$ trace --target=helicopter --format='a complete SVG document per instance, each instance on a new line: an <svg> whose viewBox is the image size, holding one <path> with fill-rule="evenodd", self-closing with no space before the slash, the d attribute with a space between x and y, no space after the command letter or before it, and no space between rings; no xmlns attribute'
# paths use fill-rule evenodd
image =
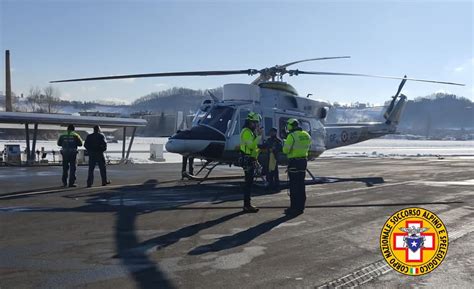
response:
<svg viewBox="0 0 474 289"><path fill-rule="evenodd" d="M251 76L258 75L250 84L238 83L231 83L223 85L223 98L219 98L210 93L211 100L205 100L199 108L193 120L193 124L190 129L179 130L169 138L165 146L167 151L189 157L205 160L204 164L195 176L187 174L188 179L205 180L216 166L220 164L236 165L240 154L240 131L249 112L255 112L261 115L262 119L263 138L268 135L270 128L277 127L277 133L282 140L287 137L286 124L288 119L295 118L300 122L300 126L311 135L312 142L308 158L313 160L329 149L350 145L381 136L395 133L407 100L406 96L401 93L406 81L412 81L464 86L463 84L450 82L402 77L350 73L291 70L287 67L304 62L350 58L350 56L336 56L305 59L261 69L198 71L172 72L105 76L51 81L51 83L151 77L196 76L217 76L242 74ZM385 122L345 124L326 124L325 120L329 109L332 105L328 101L299 96L297 90L290 84L282 80L285 75L291 76L306 75L323 75L364 77L394 79L401 80L396 93L392 98L388 107L383 115ZM198 176L205 168L208 172L202 177ZM279 161L285 163L284 155ZM313 180L316 178L308 171Z"/></svg>

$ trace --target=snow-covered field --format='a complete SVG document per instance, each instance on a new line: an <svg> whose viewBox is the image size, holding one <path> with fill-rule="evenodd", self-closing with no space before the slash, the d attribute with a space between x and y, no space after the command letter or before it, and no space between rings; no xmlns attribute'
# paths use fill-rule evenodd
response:
<svg viewBox="0 0 474 289"><path fill-rule="evenodd" d="M384 139L373 139L364 142L331 150L325 152L322 156L337 156L341 157L348 156L387 157L402 156L400 157L408 156L412 157L421 156L474 156L474 141L445 141L423 140Z"/></svg>
<svg viewBox="0 0 474 289"><path fill-rule="evenodd" d="M353 145L330 150L325 152L321 157L409 157L432 156L474 156L474 141L442 141L418 140L372 139L368 141ZM149 160L150 154L150 144L165 144L168 138L151 138L139 137L135 139L130 156L133 162L138 163L154 162ZM107 155L111 160L117 160L121 158L122 142L116 143L109 143ZM38 141L35 149L40 150L43 146L45 151L50 152L53 150L57 152L60 150L55 141ZM0 151L7 144L20 144L21 150L25 149L26 145L24 140L11 141L0 140ZM176 154L164 152L164 157L167 162L181 162L181 156ZM47 159L52 162L53 158L51 153L48 153ZM127 149L129 143L127 139Z"/></svg>

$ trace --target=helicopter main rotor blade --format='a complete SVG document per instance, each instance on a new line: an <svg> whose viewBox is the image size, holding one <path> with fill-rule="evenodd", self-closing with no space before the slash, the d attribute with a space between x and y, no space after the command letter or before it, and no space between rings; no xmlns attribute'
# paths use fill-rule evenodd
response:
<svg viewBox="0 0 474 289"><path fill-rule="evenodd" d="M302 60L291 62L277 67L281 67L285 68L292 65L299 63L312 61L325 60L336 59L349 58L352 56L338 56L334 57L327 57L315 58Z"/></svg>
<svg viewBox="0 0 474 289"><path fill-rule="evenodd" d="M432 83L437 83L444 84L461 86L465 86L465 84L450 82L439 81L422 79L406 78L402 77L384 76L376 75L362 74L348 73L326 72L301 71L299 70L291 70L287 72L291 75L290 76L302 74L317 75L323 75L344 76L351 76L368 77L375 78L396 79L405 79L411 81L425 82Z"/></svg>
<svg viewBox="0 0 474 289"><path fill-rule="evenodd" d="M179 72L152 73L144 74L136 74L122 75L108 76L85 78L71 79L50 81L50 83L71 82L85 81L104 80L122 79L135 78L160 77L185 76L209 76L230 75L245 74L249 75L253 75L259 73L259 71L255 69L248 69L246 70L232 70L210 71L201 71Z"/></svg>

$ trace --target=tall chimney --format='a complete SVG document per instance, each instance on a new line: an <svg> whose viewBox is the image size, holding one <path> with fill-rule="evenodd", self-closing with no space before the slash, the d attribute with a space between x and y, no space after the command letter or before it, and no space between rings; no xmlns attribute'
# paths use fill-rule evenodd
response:
<svg viewBox="0 0 474 289"><path fill-rule="evenodd" d="M11 85L10 66L10 51L6 49L5 58L5 83L6 87L5 92L6 90L5 107L5 111L10 112L12 111L12 104Z"/></svg>

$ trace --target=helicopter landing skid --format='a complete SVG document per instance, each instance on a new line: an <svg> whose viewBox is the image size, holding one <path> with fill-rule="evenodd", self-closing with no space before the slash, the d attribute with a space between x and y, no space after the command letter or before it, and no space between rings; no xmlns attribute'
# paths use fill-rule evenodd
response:
<svg viewBox="0 0 474 289"><path fill-rule="evenodd" d="M311 176L312 180L313 181L315 181L320 180L314 176L309 169L306 169L307 173Z"/></svg>
<svg viewBox="0 0 474 289"><path fill-rule="evenodd" d="M183 177L184 177L190 180L198 181L199 184L203 182L208 179L209 176L212 171L217 165L221 164L221 162L207 161L204 164L198 171L195 175L192 175L186 172L183 173ZM200 174L205 168L207 171L205 175L203 176L199 176Z"/></svg>

